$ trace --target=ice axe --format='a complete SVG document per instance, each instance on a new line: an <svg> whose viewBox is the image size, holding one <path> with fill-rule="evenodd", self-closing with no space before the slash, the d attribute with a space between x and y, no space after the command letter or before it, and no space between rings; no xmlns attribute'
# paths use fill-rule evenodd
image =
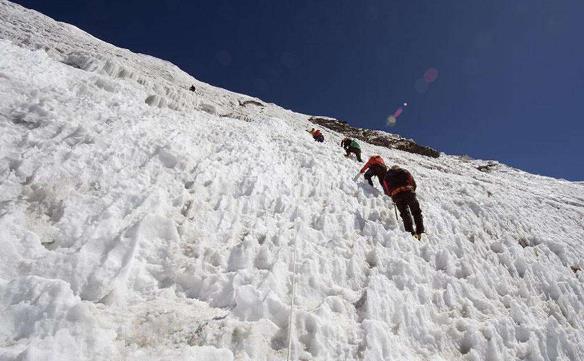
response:
<svg viewBox="0 0 584 361"><path fill-rule="evenodd" d="M395 203L393 203L395 214L397 224L399 225L398 213L397 212L397 207Z"/></svg>

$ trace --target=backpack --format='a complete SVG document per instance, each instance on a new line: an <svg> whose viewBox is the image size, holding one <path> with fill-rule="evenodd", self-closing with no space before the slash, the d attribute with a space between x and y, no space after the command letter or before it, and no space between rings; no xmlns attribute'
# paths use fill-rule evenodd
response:
<svg viewBox="0 0 584 361"><path fill-rule="evenodd" d="M391 188L396 188L404 186L411 186L412 184L411 180L412 178L409 172L404 169L400 168L398 169L389 169L384 177L386 181Z"/></svg>
<svg viewBox="0 0 584 361"><path fill-rule="evenodd" d="M350 145L350 147L360 149L360 146L356 140L352 139Z"/></svg>

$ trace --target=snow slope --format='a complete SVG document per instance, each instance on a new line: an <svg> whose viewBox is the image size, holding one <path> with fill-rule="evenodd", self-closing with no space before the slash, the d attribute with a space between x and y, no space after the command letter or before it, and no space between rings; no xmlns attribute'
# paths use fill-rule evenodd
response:
<svg viewBox="0 0 584 361"><path fill-rule="evenodd" d="M324 131L326 142L318 145L307 135L308 117L273 105L239 105L252 98L202 84L167 62L111 46L76 29L6 1L0 0L0 345L0 360L285 360L289 355L291 360L584 360L584 274L570 270L573 265L584 269L584 185L533 175L502 165L488 173L478 172L477 162L446 155L435 159L363 144L364 155L381 154L388 162L402 164L414 174L429 233L420 243L401 231L389 200L361 181L352 181L360 165L342 156L339 134ZM198 92L185 90L194 83Z"/></svg>

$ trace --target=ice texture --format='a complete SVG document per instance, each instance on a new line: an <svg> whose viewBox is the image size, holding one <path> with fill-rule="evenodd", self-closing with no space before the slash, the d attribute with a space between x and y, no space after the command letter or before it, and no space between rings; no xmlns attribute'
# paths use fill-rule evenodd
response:
<svg viewBox="0 0 584 361"><path fill-rule="evenodd" d="M395 218L391 200L362 180L353 181L360 165L342 156L341 135L324 129L325 143L315 143L305 130L314 127L307 116L199 82L170 63L109 45L77 29L6 1L0 1L0 360L287 360L471 360L476 361L515 360L538 361L584 360L584 274L573 269L584 268L584 184L530 174L500 164L488 173L475 169L482 162L449 155L434 158L363 144L364 156L379 154L390 164L401 164L415 175L428 232L420 242L412 238ZM296 287L291 324L290 317L293 279Z"/></svg>

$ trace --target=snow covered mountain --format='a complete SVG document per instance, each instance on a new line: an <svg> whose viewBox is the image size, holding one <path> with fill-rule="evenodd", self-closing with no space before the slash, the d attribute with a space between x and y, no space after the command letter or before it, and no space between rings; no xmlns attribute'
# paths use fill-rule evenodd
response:
<svg viewBox="0 0 584 361"><path fill-rule="evenodd" d="M420 243L402 231L389 199L362 181L352 181L360 165L342 156L339 133L324 129L325 144L315 143L305 130L313 126L304 115L199 82L170 63L114 47L70 26L6 1L0 0L0 360L488 360L584 360L584 272L584 185L525 173L498 163L484 173L475 168L485 163L447 155L433 158L363 143L364 156L377 154L412 171L419 185L418 193L429 233Z"/></svg>

